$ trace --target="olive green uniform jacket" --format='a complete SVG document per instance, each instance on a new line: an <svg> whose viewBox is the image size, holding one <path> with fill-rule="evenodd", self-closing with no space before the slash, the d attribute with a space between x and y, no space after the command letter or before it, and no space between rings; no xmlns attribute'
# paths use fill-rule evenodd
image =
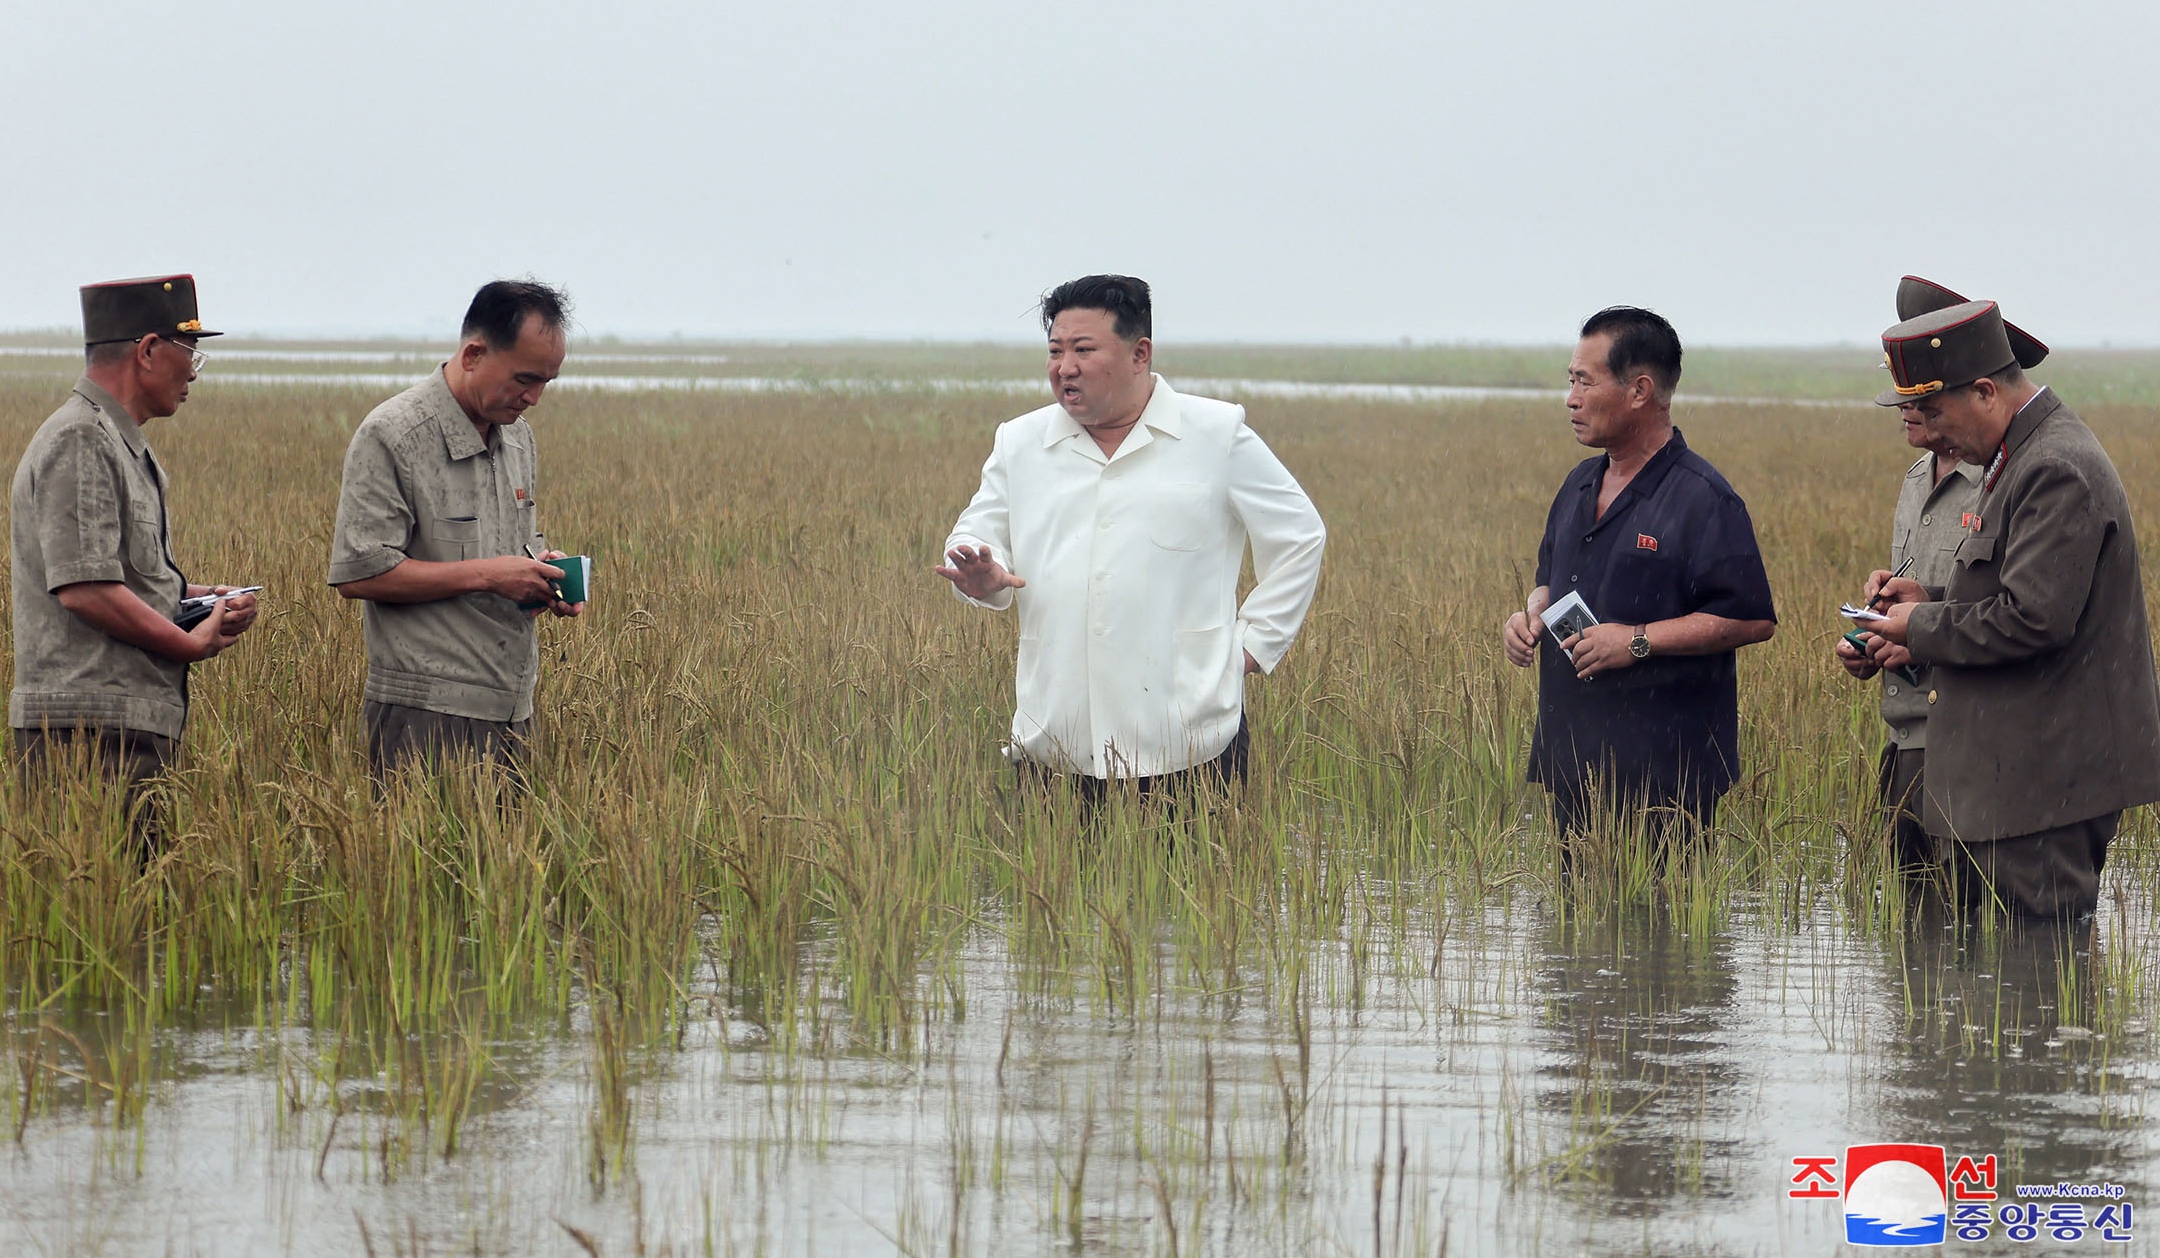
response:
<svg viewBox="0 0 2160 1258"><path fill-rule="evenodd" d="M1923 820L1929 832L1969 843L2016 837L2103 816L2160 798L2160 685L2156 683L2136 538L2124 489L2112 463L2090 429L2048 389L2017 414L2006 434L2007 454L1992 489L1983 487L1974 530L1960 544L1941 601L1920 604L1911 614L1908 642L1917 661L1933 666Z"/></svg>

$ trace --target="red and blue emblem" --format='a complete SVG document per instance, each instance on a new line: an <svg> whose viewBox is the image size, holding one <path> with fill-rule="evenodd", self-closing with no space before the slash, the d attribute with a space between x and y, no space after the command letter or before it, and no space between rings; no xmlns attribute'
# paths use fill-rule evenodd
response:
<svg viewBox="0 0 2160 1258"><path fill-rule="evenodd" d="M1947 1163L1944 1146L1895 1143L1848 1146L1845 1159L1845 1210L1847 1243L1861 1246L1906 1247L1941 1245L1946 1242L1948 1209Z"/></svg>

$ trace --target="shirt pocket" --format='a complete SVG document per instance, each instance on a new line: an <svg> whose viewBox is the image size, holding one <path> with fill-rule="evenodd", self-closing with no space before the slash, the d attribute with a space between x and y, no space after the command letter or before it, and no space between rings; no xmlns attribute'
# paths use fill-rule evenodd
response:
<svg viewBox="0 0 2160 1258"><path fill-rule="evenodd" d="M477 517L431 517L427 522L420 540L419 553L415 557L430 561L447 562L479 558L481 525Z"/></svg>
<svg viewBox="0 0 2160 1258"><path fill-rule="evenodd" d="M1594 608L1602 620L1635 624L1672 618L1690 612L1683 566L1676 557L1637 548L1615 552L1603 588L1603 605Z"/></svg>
<svg viewBox="0 0 2160 1258"><path fill-rule="evenodd" d="M128 516L126 526L126 558L129 566L139 573L146 575L162 574L167 568L164 545L162 520L155 514L137 510Z"/></svg>
<svg viewBox="0 0 2160 1258"><path fill-rule="evenodd" d="M1924 586L1937 587L1944 585L1956 568L1958 551L1962 539L1948 539L1917 547L1909 554L1914 564L1907 574Z"/></svg>
<svg viewBox="0 0 2160 1258"><path fill-rule="evenodd" d="M1994 536L1973 535L1966 538L1958 545L1954 553L1954 561L1959 568L1970 568L1978 564L1989 563L1995 559L1998 539Z"/></svg>
<svg viewBox="0 0 2160 1258"><path fill-rule="evenodd" d="M1170 483L1163 487L1149 511L1149 536L1156 546L1171 551L1194 551L1200 549L1212 534L1216 520L1212 487L1203 483Z"/></svg>

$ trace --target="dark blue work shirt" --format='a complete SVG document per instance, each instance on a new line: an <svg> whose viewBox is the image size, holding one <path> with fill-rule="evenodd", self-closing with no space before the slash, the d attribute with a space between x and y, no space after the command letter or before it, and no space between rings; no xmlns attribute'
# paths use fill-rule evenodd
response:
<svg viewBox="0 0 2160 1258"><path fill-rule="evenodd" d="M1574 468L1554 500L1539 550L1537 578L1555 600L1578 591L1600 622L1635 626L1701 612L1736 620L1775 620L1771 593L1746 506L1715 467L1691 451L1677 429L1598 519L1597 500L1609 459L1601 453ZM1528 776L1557 792L1578 790L1594 772L1610 791L1652 805L1700 806L1723 796L1738 769L1738 725L1735 651L1693 656L1659 655L1583 682L1548 631L1540 635L1540 700Z"/></svg>

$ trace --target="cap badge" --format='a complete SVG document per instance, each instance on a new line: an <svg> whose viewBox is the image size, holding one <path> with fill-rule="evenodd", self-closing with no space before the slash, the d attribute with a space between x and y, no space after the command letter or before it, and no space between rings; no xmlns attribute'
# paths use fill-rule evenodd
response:
<svg viewBox="0 0 2160 1258"><path fill-rule="evenodd" d="M182 333L199 333L202 329L202 322L198 319L191 319L178 324L176 330Z"/></svg>

